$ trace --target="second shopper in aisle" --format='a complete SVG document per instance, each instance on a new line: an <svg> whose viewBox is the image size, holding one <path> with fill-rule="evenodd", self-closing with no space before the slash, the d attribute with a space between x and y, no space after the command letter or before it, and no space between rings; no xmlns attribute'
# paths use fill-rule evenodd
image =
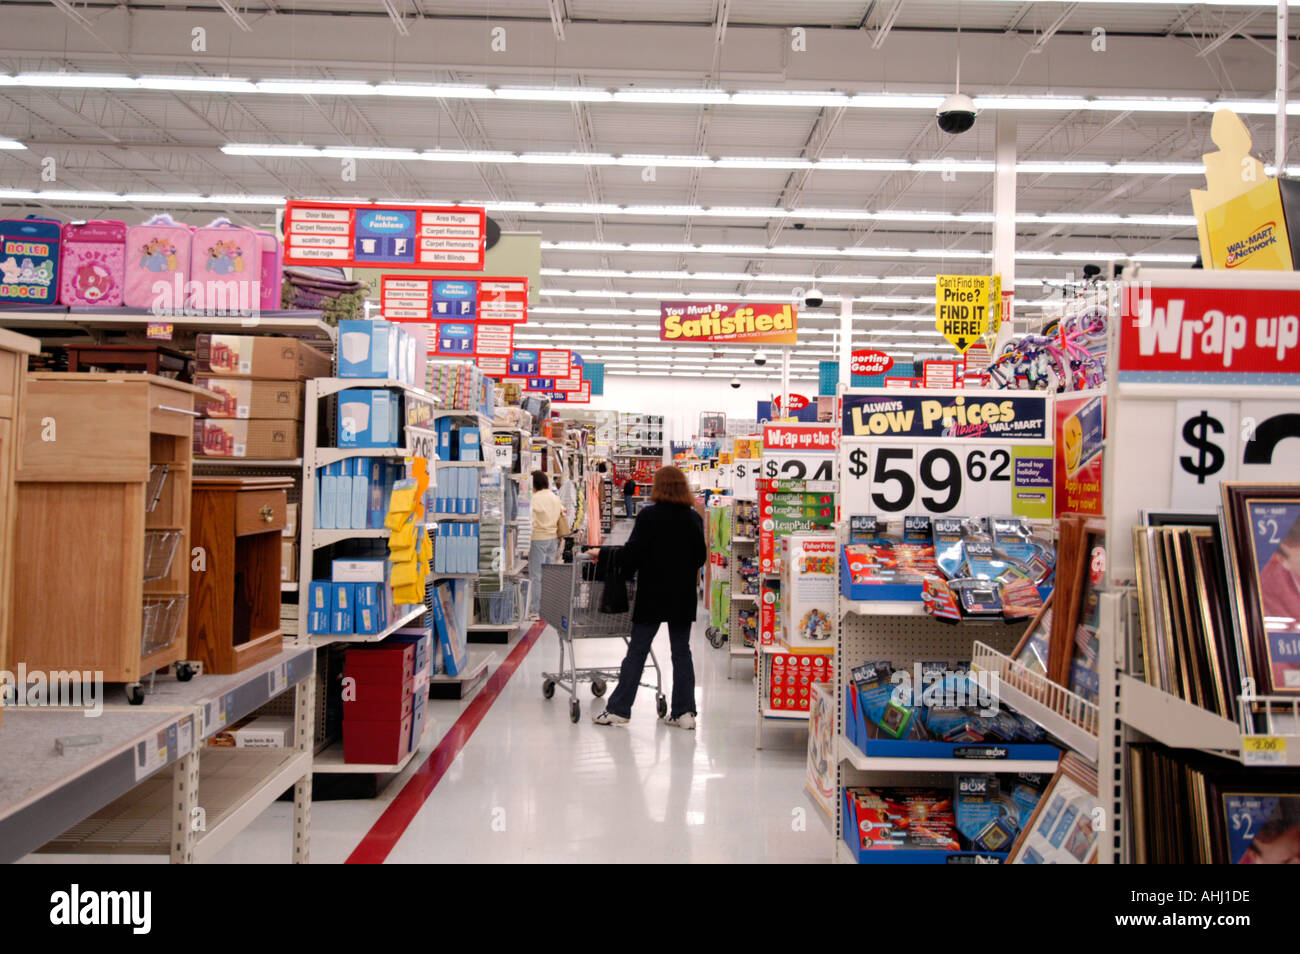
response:
<svg viewBox="0 0 1300 954"><path fill-rule="evenodd" d="M593 717L596 724L613 725L628 722L648 653L661 624L668 623L673 674L671 709L668 724L694 730L696 713L693 662L689 643L692 625L696 617L698 572L708 559L702 519L693 507L694 499L683 471L669 465L657 471L652 485L651 504L637 514L630 537L622 549L622 570L636 576L636 593L629 650L621 665L618 685L610 696L605 711Z"/></svg>
<svg viewBox="0 0 1300 954"><path fill-rule="evenodd" d="M542 575L542 565L556 562L559 538L568 534L568 523L560 498L550 489L547 475L541 471L533 471L532 476L533 495L531 500L532 534L529 555L529 618L536 618L540 610Z"/></svg>

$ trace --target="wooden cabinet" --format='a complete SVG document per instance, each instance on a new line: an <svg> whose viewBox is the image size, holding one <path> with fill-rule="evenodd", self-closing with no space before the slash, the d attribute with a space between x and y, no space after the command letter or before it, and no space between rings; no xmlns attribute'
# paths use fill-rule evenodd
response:
<svg viewBox="0 0 1300 954"><path fill-rule="evenodd" d="M190 553L191 438L195 396L211 397L210 392L172 380L144 374L75 374L35 373L27 376L27 392L20 420L24 453L17 474L13 635L10 659L25 662L29 670L101 671L106 682L138 682L148 673L185 659Z"/></svg>
<svg viewBox="0 0 1300 954"><path fill-rule="evenodd" d="M200 477L193 480L192 546L202 548L203 562L190 565L189 658L201 661L208 672L227 674L237 672L278 653L281 648L280 597L282 529L286 526L287 493L294 481L284 477Z"/></svg>
<svg viewBox="0 0 1300 954"><path fill-rule="evenodd" d="M18 461L16 418L21 411L28 355L39 352L38 340L0 329L0 669L10 671L8 649L11 619L14 555L14 529L15 499L14 476Z"/></svg>

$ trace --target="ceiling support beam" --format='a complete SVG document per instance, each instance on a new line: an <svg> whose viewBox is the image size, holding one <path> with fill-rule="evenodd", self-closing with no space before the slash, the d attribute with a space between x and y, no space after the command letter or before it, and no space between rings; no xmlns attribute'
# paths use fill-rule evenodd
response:
<svg viewBox="0 0 1300 954"><path fill-rule="evenodd" d="M404 37L409 36L410 32L401 13L396 6L395 0L382 0L383 5L397 32Z"/></svg>
<svg viewBox="0 0 1300 954"><path fill-rule="evenodd" d="M880 24L874 31L870 31L872 49L881 49L899 16L903 7L905 0L894 0L883 16Z"/></svg>
<svg viewBox="0 0 1300 954"><path fill-rule="evenodd" d="M569 17L566 0L548 0L548 11L553 31L556 39L561 42L565 41L565 24Z"/></svg>
<svg viewBox="0 0 1300 954"><path fill-rule="evenodd" d="M251 33L253 29L231 2L231 0L217 0L217 3L242 32Z"/></svg>
<svg viewBox="0 0 1300 954"><path fill-rule="evenodd" d="M1262 10L1257 10L1240 19L1237 23L1221 33L1213 40L1198 50L1197 55L1200 59L1206 57L1239 33L1259 16Z"/></svg>
<svg viewBox="0 0 1300 954"><path fill-rule="evenodd" d="M1066 7L1053 23L1046 28L1032 47L1030 52L1035 54L1043 52L1052 38L1065 24L1077 9L1079 3L1070 3Z"/></svg>

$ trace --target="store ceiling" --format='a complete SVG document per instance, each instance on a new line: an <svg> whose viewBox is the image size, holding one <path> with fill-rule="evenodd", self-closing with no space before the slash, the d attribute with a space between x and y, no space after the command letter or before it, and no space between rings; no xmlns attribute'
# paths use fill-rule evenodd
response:
<svg viewBox="0 0 1300 954"><path fill-rule="evenodd" d="M815 281L828 294L827 308L804 315L795 371L808 376L830 352L840 293L854 295L855 341L904 355L928 347L934 272L977 272L989 268L996 117L1015 114L1019 157L1017 298L1031 317L1048 281L1077 276L1083 263L1121 257L1186 265L1197 255L1187 193L1209 141L1209 102L1245 102L1258 153L1271 161L1274 10L1262 2L1214 4L884 0L289 0L5 3L0 16L0 135L28 148L0 150L0 202L5 216L39 211L62 218L121 217L134 221L166 207L198 224L217 214L271 224L280 196L482 201L505 228L543 233L542 301L519 339L559 338L618 371L717 373L752 367L750 352L660 348L655 319L659 297L784 298ZM982 113L972 132L952 138L936 130L932 100L953 88L959 22L963 91L978 98ZM773 95L795 91L823 93L818 99Z"/></svg>

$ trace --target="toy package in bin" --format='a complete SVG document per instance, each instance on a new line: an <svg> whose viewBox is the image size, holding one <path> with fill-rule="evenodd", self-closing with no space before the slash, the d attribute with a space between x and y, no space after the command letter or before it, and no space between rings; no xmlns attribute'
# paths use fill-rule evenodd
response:
<svg viewBox="0 0 1300 954"><path fill-rule="evenodd" d="M960 621L962 616L960 603L956 594L947 582L936 576L926 578L923 584L922 599L926 612L940 621L954 624Z"/></svg>
<svg viewBox="0 0 1300 954"><path fill-rule="evenodd" d="M904 518L904 531L902 541L895 546L897 570L901 582L921 582L925 577L937 574L939 570L937 560L931 520L929 516L910 516Z"/></svg>
<svg viewBox="0 0 1300 954"><path fill-rule="evenodd" d="M1009 622L1034 617L1041 609L1044 602L1036 584L1031 579L1004 583L1001 588L1002 612L1003 618Z"/></svg>
<svg viewBox="0 0 1300 954"><path fill-rule="evenodd" d="M1043 585L1053 574L1056 556L1054 546L1045 539L1034 535L1028 522L1019 517L1006 516L992 518L993 542L1001 552L1028 569L1027 575L1035 584Z"/></svg>
<svg viewBox="0 0 1300 954"><path fill-rule="evenodd" d="M1039 773L1023 773L1011 777L1008 782L1011 786L1010 797L1018 812L1017 825L1021 829L1027 824L1042 797L1043 792L1051 776L1046 776Z"/></svg>
<svg viewBox="0 0 1300 954"><path fill-rule="evenodd" d="M970 619L1001 617L1003 613L1003 602L1001 594L1001 586L997 581L984 578L963 578L949 581L948 586L955 597L962 617Z"/></svg>
<svg viewBox="0 0 1300 954"><path fill-rule="evenodd" d="M854 788L847 790L857 825L861 848L865 850L922 849L949 851L961 851L951 796L938 790L917 788Z"/></svg>
<svg viewBox="0 0 1300 954"><path fill-rule="evenodd" d="M956 826L960 835L976 850L999 852L1008 851L1020 829L1020 809L1009 794L1004 794L998 777L993 774L958 776L954 803Z"/></svg>
<svg viewBox="0 0 1300 954"><path fill-rule="evenodd" d="M964 545L964 553L965 559L963 577L972 579L1002 582L1033 579L1034 572L1031 568L998 549L992 542L983 540L968 540Z"/></svg>
<svg viewBox="0 0 1300 954"><path fill-rule="evenodd" d="M965 520L959 517L947 517L934 519L932 531L936 562L941 573L948 579L956 578L961 575L964 559L963 545L966 538L966 533L964 528Z"/></svg>

